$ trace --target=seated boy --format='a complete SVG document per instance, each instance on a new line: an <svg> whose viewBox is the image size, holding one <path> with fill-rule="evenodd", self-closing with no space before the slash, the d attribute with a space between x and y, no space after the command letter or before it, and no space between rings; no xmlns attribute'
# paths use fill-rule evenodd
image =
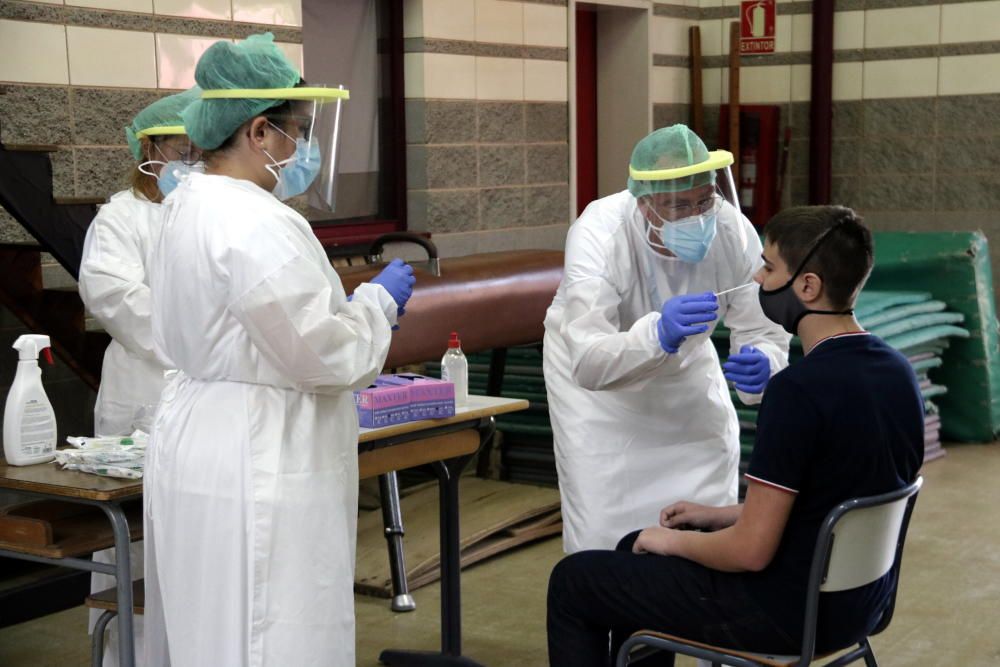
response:
<svg viewBox="0 0 1000 667"><path fill-rule="evenodd" d="M905 357L862 329L853 315L852 306L871 269L873 257L871 234L851 209L835 206L789 208L775 216L765 228L764 266L757 275L762 309L769 318L800 337L806 357L772 377L760 406L755 447L747 473L748 487L743 505L710 507L681 502L662 509L659 525L626 536L615 551L584 551L563 559L551 574L548 596L548 645L550 665L581 667L611 665L618 647L635 630L648 628L708 643L750 651L797 653L801 646L806 585L817 534L827 512L848 498L886 493L914 480L923 458L923 408L915 374ZM891 573L864 587L820 596L817 651L836 650L863 639L876 624L895 586ZM673 656L661 652L655 664L673 664Z"/></svg>

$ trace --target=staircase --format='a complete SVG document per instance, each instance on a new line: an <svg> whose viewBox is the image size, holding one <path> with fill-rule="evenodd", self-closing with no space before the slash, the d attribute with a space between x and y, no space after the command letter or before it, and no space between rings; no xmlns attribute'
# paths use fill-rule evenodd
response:
<svg viewBox="0 0 1000 667"><path fill-rule="evenodd" d="M31 330L50 335L53 350L87 385L96 390L99 384L102 359L110 337L86 316L76 283L86 230L102 200L95 198L54 198L52 192L51 165L47 156L57 147L40 145L0 145L0 205L25 228L35 242L15 243L0 243L0 262L5 268L0 274L0 302Z"/></svg>

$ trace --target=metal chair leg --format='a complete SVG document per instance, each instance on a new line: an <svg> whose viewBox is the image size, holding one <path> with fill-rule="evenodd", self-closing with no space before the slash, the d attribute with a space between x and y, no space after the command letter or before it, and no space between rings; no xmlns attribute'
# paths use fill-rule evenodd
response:
<svg viewBox="0 0 1000 667"><path fill-rule="evenodd" d="M397 474L394 470L378 477L384 530L387 545L393 592L391 607L393 611L400 612L413 611L416 605L413 596L409 595L402 538L404 534L400 505L399 487Z"/></svg>
<svg viewBox="0 0 1000 667"><path fill-rule="evenodd" d="M92 659L91 663L92 667L102 667L104 650L105 632L108 623L116 616L117 612L110 610L106 610L97 620L93 629L92 638Z"/></svg>
<svg viewBox="0 0 1000 667"><path fill-rule="evenodd" d="M866 667L878 667L878 665L873 649L870 644L869 640L867 638L861 643L867 650L863 657L866 665Z"/></svg>

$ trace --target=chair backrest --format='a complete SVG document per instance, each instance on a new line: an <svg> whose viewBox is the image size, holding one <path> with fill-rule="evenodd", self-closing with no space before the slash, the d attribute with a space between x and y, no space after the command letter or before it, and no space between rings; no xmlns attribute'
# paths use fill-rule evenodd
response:
<svg viewBox="0 0 1000 667"><path fill-rule="evenodd" d="M911 497L917 493L922 480L918 479L915 483L897 491L879 496L852 500L842 504L830 514L835 517L830 526L831 538L827 568L819 587L821 592L833 592L855 588L875 581L890 571L895 561L902 523Z"/></svg>
<svg viewBox="0 0 1000 667"><path fill-rule="evenodd" d="M820 529L813 557L807 594L802 656L810 659L803 664L808 664L814 654L819 593L846 590L873 582L894 569L897 576L910 517L923 480L919 475L914 482L900 489L881 495L851 499L840 504L829 512ZM875 632L884 628L891 617L894 600Z"/></svg>

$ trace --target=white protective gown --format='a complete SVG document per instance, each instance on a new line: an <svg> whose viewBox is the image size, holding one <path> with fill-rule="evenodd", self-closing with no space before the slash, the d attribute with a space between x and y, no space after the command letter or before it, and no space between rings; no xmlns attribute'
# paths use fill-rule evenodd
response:
<svg viewBox="0 0 1000 667"><path fill-rule="evenodd" d="M305 219L250 181L194 173L165 200L166 215L152 271L154 338L157 352L179 371L164 391L153 427L145 477L147 658L151 667L354 665L353 579L357 510L357 420L352 390L369 385L385 363L397 306L383 286L362 283L348 302L338 277Z"/></svg>
<svg viewBox="0 0 1000 667"><path fill-rule="evenodd" d="M709 332L687 339L676 354L666 354L659 345L656 329L663 303L674 296L724 290L749 282L761 263L759 238L749 222L726 203L719 215L716 237L703 261L693 264L657 254L648 244L634 197L627 190L592 202L568 231L563 279L545 318L544 369L562 502L564 549L569 553L587 549L611 549L628 532L657 524L661 507L682 499L712 505L733 504L737 499L739 446L737 417ZM732 350L752 344L769 357L773 374L787 365L789 335L762 315L755 286L720 296L719 318L732 330ZM737 224L744 225L748 246L741 248ZM761 397L741 394L745 403L757 402Z"/></svg>
<svg viewBox="0 0 1000 667"><path fill-rule="evenodd" d="M159 233L161 206L127 190L115 194L101 209L87 230L79 276L79 291L87 309L113 338L104 355L101 383L95 407L95 433L99 435L128 435L138 427L149 430L155 408L164 385L164 367L157 361L153 348L150 314L151 302L147 268L152 246ZM106 639L104 665L110 667L118 664L117 622L111 622ZM143 569L143 546L141 541L131 545L133 579L141 578ZM92 591L104 590L115 586L115 577L95 572L92 576ZM105 563L114 563L114 548L94 553L94 560ZM137 652L141 649L143 634L142 617L137 615L135 625ZM101 612L92 610L90 614L92 627Z"/></svg>

